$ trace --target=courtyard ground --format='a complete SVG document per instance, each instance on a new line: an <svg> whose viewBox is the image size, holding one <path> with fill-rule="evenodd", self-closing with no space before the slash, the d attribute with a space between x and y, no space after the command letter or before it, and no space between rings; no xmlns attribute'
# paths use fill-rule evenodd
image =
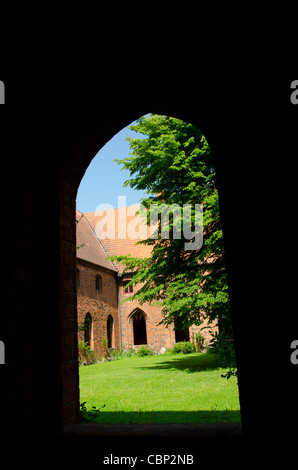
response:
<svg viewBox="0 0 298 470"><path fill-rule="evenodd" d="M80 367L80 403L86 403L82 406L84 419L89 422L106 423L225 423L240 422L240 410L237 381L236 376L229 379L220 377L228 370L220 368L218 362L212 354L190 354L184 355L134 357L103 363Z"/></svg>

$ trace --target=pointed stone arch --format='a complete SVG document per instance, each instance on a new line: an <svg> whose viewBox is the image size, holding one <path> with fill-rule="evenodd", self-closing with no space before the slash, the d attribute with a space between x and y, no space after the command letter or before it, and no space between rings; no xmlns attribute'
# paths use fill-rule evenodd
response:
<svg viewBox="0 0 298 470"><path fill-rule="evenodd" d="M91 314L88 312L85 317L84 322L84 342L89 344L88 345L92 348L93 348L93 322Z"/></svg>
<svg viewBox="0 0 298 470"><path fill-rule="evenodd" d="M114 331L114 320L112 315L110 314L109 313L107 320L107 345L108 349L110 349L114 347L114 337L113 339Z"/></svg>
<svg viewBox="0 0 298 470"><path fill-rule="evenodd" d="M129 316L129 318L131 321L133 331L133 335L134 345L140 345L147 344L147 316L144 311L139 308L137 308L133 310Z"/></svg>

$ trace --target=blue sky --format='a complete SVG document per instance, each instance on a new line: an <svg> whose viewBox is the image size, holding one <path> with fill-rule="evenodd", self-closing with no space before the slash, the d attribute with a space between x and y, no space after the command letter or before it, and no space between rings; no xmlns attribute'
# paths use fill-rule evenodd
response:
<svg viewBox="0 0 298 470"><path fill-rule="evenodd" d="M123 158L129 155L130 150L129 143L125 141L126 137L142 137L142 135L128 129L124 128L102 147L95 157L94 157L86 171L78 190L76 204L78 210L82 212L88 212L95 211L98 204L110 204L114 207L118 207L118 196L126 196L126 205L137 204L145 194L141 191L136 191L129 187L122 188L123 184L131 176L127 170L121 170L122 166L112 160L116 158Z"/></svg>

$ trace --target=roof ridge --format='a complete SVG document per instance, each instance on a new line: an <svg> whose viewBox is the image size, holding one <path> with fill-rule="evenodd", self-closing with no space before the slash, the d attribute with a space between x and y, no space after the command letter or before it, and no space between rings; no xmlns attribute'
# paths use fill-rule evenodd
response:
<svg viewBox="0 0 298 470"><path fill-rule="evenodd" d="M83 216L87 223L92 233L99 244L103 251L106 255L107 257L109 256L107 252L103 246L100 240L97 236L91 225L89 221L85 215L85 213L82 213L82 218ZM116 270L118 273L119 271L112 261L110 260L108 260Z"/></svg>
<svg viewBox="0 0 298 470"><path fill-rule="evenodd" d="M80 211L76 209L76 213L80 213L77 215L79 215L79 219L76 218L76 223L78 224L84 215L85 214Z"/></svg>

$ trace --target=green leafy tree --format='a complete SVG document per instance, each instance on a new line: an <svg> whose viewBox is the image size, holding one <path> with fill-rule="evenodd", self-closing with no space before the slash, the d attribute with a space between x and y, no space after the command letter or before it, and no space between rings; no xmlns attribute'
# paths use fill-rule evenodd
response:
<svg viewBox="0 0 298 470"><path fill-rule="evenodd" d="M184 203L191 205L191 228L195 230L195 204L203 204L203 246L199 249L185 251L185 243L190 242L185 237L183 231L183 215L172 213L167 223L159 216L157 240L149 238L138 242L152 245L152 256L144 259L127 256L114 256L109 258L125 264L125 271L135 272L131 284L141 284L140 288L132 297L139 302L156 302L161 306L164 324L173 323L178 317L180 326L186 328L192 324L201 325L205 319L211 323L217 319L220 333L214 337L214 347L220 348L223 343L232 347L232 335L227 275L224 260L224 252L223 235L220 220L218 194L213 160L208 143L201 131L191 124L171 117L152 114L148 117L142 117L133 125L128 127L134 131L141 134L142 138L128 138L131 150L129 158L114 160L130 172L130 179L126 181L125 185L145 192L148 196L140 201L145 210L148 224L152 210L162 203L168 206L176 204L182 207ZM181 230L181 239L173 237L175 230ZM164 239L162 230L169 230L169 239ZM229 350L229 363L233 366L231 355ZM221 341L223 334L227 341ZM221 350L221 358L225 352Z"/></svg>

